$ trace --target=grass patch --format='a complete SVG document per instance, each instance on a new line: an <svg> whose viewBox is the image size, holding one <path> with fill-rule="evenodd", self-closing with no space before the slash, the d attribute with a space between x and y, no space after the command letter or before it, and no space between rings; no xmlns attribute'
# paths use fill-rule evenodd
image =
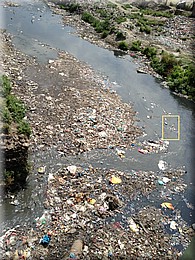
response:
<svg viewBox="0 0 195 260"><path fill-rule="evenodd" d="M131 9L133 7L129 4L123 4L122 7L124 10Z"/></svg>
<svg viewBox="0 0 195 260"><path fill-rule="evenodd" d="M2 92L1 91L2 96L4 99L4 104L2 108L1 109L2 120L4 124L4 129L8 133L11 128L12 122L16 124L17 126L18 132L23 134L29 137L31 133L31 131L30 127L28 123L24 121L25 113L26 113L26 109L24 105L15 95L11 94L11 83L9 79L5 76L3 75L0 80Z"/></svg>
<svg viewBox="0 0 195 260"><path fill-rule="evenodd" d="M141 51L141 41L137 40L137 41L132 42L132 44L130 48L131 51Z"/></svg>
<svg viewBox="0 0 195 260"><path fill-rule="evenodd" d="M69 3L63 3L59 4L59 6L60 8L65 10L71 13L80 13L81 11L81 5L80 5L76 3L71 3L73 4Z"/></svg>
<svg viewBox="0 0 195 260"><path fill-rule="evenodd" d="M174 16L171 12L167 11L158 11L150 9L140 9L141 13L145 15L150 15L156 17L160 17L173 18Z"/></svg>
<svg viewBox="0 0 195 260"><path fill-rule="evenodd" d="M120 50L127 51L128 50L128 46L127 42L123 41L121 41L120 43L119 41L118 47Z"/></svg>
<svg viewBox="0 0 195 260"><path fill-rule="evenodd" d="M126 21L127 19L127 18L123 16L119 16L114 20L119 24Z"/></svg>

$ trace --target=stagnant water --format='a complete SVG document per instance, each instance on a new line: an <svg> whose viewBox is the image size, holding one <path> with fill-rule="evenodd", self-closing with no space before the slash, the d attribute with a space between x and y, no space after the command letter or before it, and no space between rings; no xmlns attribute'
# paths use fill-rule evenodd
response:
<svg viewBox="0 0 195 260"><path fill-rule="evenodd" d="M136 151L126 152L126 159L121 161L114 152L108 151L93 151L89 153L85 153L77 157L63 157L51 150L30 155L29 160L36 169L36 165L46 165L47 172L56 172L63 164L74 163L90 164L100 167L110 167L125 171L130 169L137 170L149 170L158 171L158 163L160 159L164 160L173 168L181 166L185 166L187 172L186 177L186 181L189 186L185 193L177 198L178 202L177 208L182 211L182 217L190 224L195 222L194 216L194 210L186 206L186 202L193 203L194 196L195 178L193 167L194 156L193 145L195 140L194 111L195 106L192 102L180 97L174 95L167 89L163 88L155 78L149 75L136 73L136 65L130 56L126 55L122 57L118 56L114 52L101 48L82 39L77 36L74 28L62 24L61 16L53 14L45 3L40 0L32 0L24 1L14 0L21 6L3 8L3 4L0 5L4 15L0 25L14 36L13 41L16 47L25 53L36 57L38 61L43 63L49 60L57 57L57 50L63 50L69 52L77 58L89 64L97 71L108 77L110 86L121 96L124 102L133 104L134 110L138 112L138 117L140 120L139 126L143 126L147 134L146 139L157 139L162 136L161 125L162 115L169 113L180 116L180 140L176 141L170 141L169 152L165 154L145 155L140 154ZM20 192L17 196L19 203L18 207L10 204L10 199L2 202L0 212L4 212L4 220L1 225L1 229L7 227L11 227L16 224L26 223L35 219L43 209L43 195L47 176L38 176L33 169L33 174L29 176L27 189ZM146 199L143 203L149 203Z"/></svg>

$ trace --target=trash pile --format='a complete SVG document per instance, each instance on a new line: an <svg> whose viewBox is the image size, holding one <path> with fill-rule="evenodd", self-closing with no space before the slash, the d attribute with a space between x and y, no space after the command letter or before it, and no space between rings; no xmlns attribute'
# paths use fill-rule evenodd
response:
<svg viewBox="0 0 195 260"><path fill-rule="evenodd" d="M138 145L141 147L139 149L138 147L138 152L142 153L143 154L163 153L166 153L168 149L169 143L169 141L163 140L159 139L161 140L144 140L141 144L141 141Z"/></svg>
<svg viewBox="0 0 195 260"><path fill-rule="evenodd" d="M182 178L184 170L176 170L166 171L166 165L162 160L159 164L160 172L135 171L131 169L127 172L118 171L114 169L95 168L91 165L67 165L55 173L49 172L48 179L47 192L43 198L45 210L39 217L34 219L34 223L26 223L4 231L0 239L0 252L3 260L10 259L42 259L48 260L61 259L129 259L129 255L133 259L178 259L183 249L187 247L194 233L193 229L186 224L177 208L177 203L174 198L178 193L185 190L186 186ZM13 52L10 45L10 53L5 54L4 68L14 81L15 92L22 98L28 108L28 118L32 126L32 148L37 150L55 148L64 155L69 154L76 154L96 148L106 148L117 147L116 152L123 159L126 153L120 148L137 147L133 140L142 133L134 124L135 113L129 105L123 103L115 93L101 85L101 81L93 74L91 69L81 63L66 53L56 61L51 61L45 66L40 67L34 60L30 60L22 62L25 57L21 57L19 52ZM140 143L139 153L155 153L166 152L169 144L167 141L160 140L156 141L150 140ZM140 200L148 198L152 195L159 199L156 206L143 206ZM42 80L33 78L31 64L35 70L44 72ZM46 177L47 172L45 165L39 165L37 171L39 175ZM136 203L137 207L127 214L129 207ZM168 234L167 229L173 233ZM29 67L25 68L21 64ZM18 204L15 199L14 204Z"/></svg>
<svg viewBox="0 0 195 260"><path fill-rule="evenodd" d="M194 49L193 43L192 39L194 38L194 31L195 23L193 18L186 17L184 16L178 15L171 19L167 19L163 28L163 31L161 32L161 36L159 36L159 40L164 44L174 48L175 49L179 48L180 49L184 51L188 51L193 53Z"/></svg>
<svg viewBox="0 0 195 260"><path fill-rule="evenodd" d="M181 251L177 249L176 245L181 245L186 248L195 232L182 219L176 204L170 201L170 193L168 198L164 198L157 208L153 206L138 207L133 214L126 214L125 210L127 206L133 204L134 201L146 196L159 187L158 178L153 172L131 171L127 173L119 171L94 168L90 165L86 167L70 165L61 169L54 174L49 173L48 180L48 184L45 203L45 210L41 216L35 219L34 223L30 226L18 226L11 230L5 231L4 235L0 238L0 243L2 259L117 259L121 257L128 259L129 255L133 258L140 257L144 259L152 258L156 259L167 256L167 259L177 259L181 255ZM182 186L181 180L182 170L174 172L167 172L163 173L164 184L162 187L164 191L178 190L176 186ZM166 232L166 228L172 231L171 235Z"/></svg>

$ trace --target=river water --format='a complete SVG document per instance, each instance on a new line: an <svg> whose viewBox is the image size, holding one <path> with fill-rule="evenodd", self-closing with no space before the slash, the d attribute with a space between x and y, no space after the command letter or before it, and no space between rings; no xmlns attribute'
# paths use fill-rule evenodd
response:
<svg viewBox="0 0 195 260"><path fill-rule="evenodd" d="M147 170L158 171L158 164L159 160L165 160L172 168L184 166L187 173L185 177L188 185L187 191L181 197L175 198L179 200L177 207L181 210L183 218L191 225L195 220L194 210L186 206L186 202L194 204L195 177L193 167L194 158L195 128L195 108L194 103L181 97L174 95L167 89L161 86L157 80L150 75L144 74L138 74L136 70L137 66L129 55L117 56L114 52L99 47L85 40L78 37L74 28L63 25L60 15L52 14L48 6L42 0L36 0L20 1L14 0L21 5L18 7L4 7L1 3L1 14L3 13L4 17L1 21L0 26L13 35L13 42L17 48L29 55L35 56L39 62L44 63L51 59L56 59L58 50L67 51L78 59L87 63L104 76L108 77L110 86L119 94L124 102L133 104L134 110L138 112L139 124L147 134L146 139L157 139L162 137L162 115L169 113L180 117L180 140L174 141L170 141L169 152L165 154L154 154L151 161L151 155L142 155L136 151L126 152L127 158L135 158L135 160L124 160L123 162L115 155L109 152L101 151L94 151L80 155L79 157L62 157L51 150L44 153L35 153L29 156L32 164L36 162L47 166L48 172L55 172L64 163L91 163L95 166L106 167L113 167L119 170L126 170L130 169L139 170ZM4 220L1 227L11 227L16 224L20 224L28 221L32 221L38 216L43 209L42 198L44 191L45 176L38 177L35 173L29 177L28 184L28 188L17 195L17 199L21 202L17 207L10 204L10 199L2 202L0 210L4 212ZM168 134L172 135L169 130Z"/></svg>

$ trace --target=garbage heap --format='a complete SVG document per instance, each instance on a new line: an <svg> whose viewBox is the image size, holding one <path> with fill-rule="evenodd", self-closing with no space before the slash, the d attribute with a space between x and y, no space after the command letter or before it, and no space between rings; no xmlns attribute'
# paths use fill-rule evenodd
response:
<svg viewBox="0 0 195 260"><path fill-rule="evenodd" d="M177 203L170 201L170 197L172 197L180 191L185 191L185 186L181 178L185 172L182 170L163 172L164 184L158 182L160 176L153 172L132 171L126 172L98 168L70 165L64 167L54 174L48 174L48 183L45 204L45 210L42 216L37 218L32 226L19 227L7 231L1 238L1 247L3 259L43 259L156 259L178 259L182 252L179 248L179 244L184 249L187 247L194 233L193 229L187 225L181 217L180 212L177 208ZM157 194L162 202L161 205L147 205L143 206L142 199L151 195L152 193Z"/></svg>

